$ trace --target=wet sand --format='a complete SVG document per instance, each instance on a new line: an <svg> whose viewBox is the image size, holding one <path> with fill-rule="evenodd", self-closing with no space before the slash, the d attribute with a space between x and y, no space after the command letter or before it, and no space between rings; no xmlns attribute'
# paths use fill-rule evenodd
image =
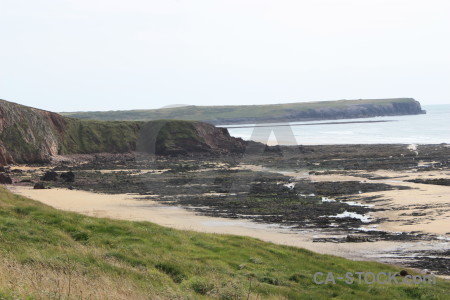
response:
<svg viewBox="0 0 450 300"><path fill-rule="evenodd" d="M182 230L190 230L208 233L241 235L257 238L267 242L304 248L318 253L335 255L357 260L373 260L386 251L397 251L399 247L398 243L389 241L381 241L370 243L370 249L366 243L313 243L312 239L321 236L316 230L294 231L288 228L270 224L263 224L241 219L230 219L202 216L180 207L162 205L155 201L139 200L140 196L128 194L109 195L77 190L57 189L35 190L30 187L22 186L10 186L9 189L14 193L22 195L41 202L57 209L79 213L90 216L135 221L148 221L160 225ZM424 245L424 249L428 248Z"/></svg>
<svg viewBox="0 0 450 300"><path fill-rule="evenodd" d="M370 171L371 178L367 178L368 171L359 171L348 174L309 175L306 170L294 172L278 172L297 179L308 179L313 181L354 181L390 184L400 186L407 186L413 188L408 190L392 190L380 192L365 193L353 196L350 200L363 204L370 204L386 210L374 211L371 216L382 220L375 229L391 232L409 232L416 231L441 236L441 240L382 241L350 243L313 242L314 239L329 238L329 234L316 229L299 230L280 225L259 223L244 219L234 219L204 216L179 206L166 205L132 194L103 194L85 191L56 188L43 190L36 190L26 186L9 186L10 191L41 202L58 209L80 213L90 216L135 221L147 221L160 225L177 229L219 234L232 234L253 237L267 242L304 248L318 253L335 255L355 260L372 260L401 265L413 252L440 251L448 249L450 242L450 187L428 184L406 182L405 180L421 178L450 178L449 172L437 171L423 173L412 171ZM275 171L261 166L245 165L238 168ZM366 202L373 196L379 196L375 202ZM346 234L342 233L344 239Z"/></svg>
<svg viewBox="0 0 450 300"><path fill-rule="evenodd" d="M394 190L379 192L365 193L356 197L356 200L364 204L369 204L363 199L375 196L380 196L379 200L374 203L375 208L382 208L387 210L373 213L373 217L386 220L379 224L378 229L393 232L405 232L418 231L426 233L441 235L450 234L450 186L444 186L438 185L407 182L404 180L439 178L450 178L450 172L436 171L423 173L411 172L379 171L370 172L375 177L386 177L386 179L369 179L356 176L340 175L327 175L309 176L309 179L315 181L347 181L356 180L364 182L392 184L398 186L406 186L412 188L408 190Z"/></svg>

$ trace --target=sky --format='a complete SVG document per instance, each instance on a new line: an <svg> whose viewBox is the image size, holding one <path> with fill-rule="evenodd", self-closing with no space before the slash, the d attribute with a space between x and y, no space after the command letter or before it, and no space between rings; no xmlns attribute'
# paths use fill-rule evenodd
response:
<svg viewBox="0 0 450 300"><path fill-rule="evenodd" d="M412 97L424 104L450 104L450 1L445 0L224 0L20 0L0 0L0 98L26 105L54 111L116 110L157 108L175 104L208 105L264 104L346 99Z"/></svg>

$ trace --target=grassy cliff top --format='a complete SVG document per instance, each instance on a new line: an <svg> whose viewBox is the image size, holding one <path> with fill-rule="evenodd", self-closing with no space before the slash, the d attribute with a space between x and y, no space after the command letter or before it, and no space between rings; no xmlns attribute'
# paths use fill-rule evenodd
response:
<svg viewBox="0 0 450 300"><path fill-rule="evenodd" d="M223 106L189 106L166 108L159 109L137 110L107 111L77 112L66 112L61 114L68 116L85 119L108 120L139 120L144 121L162 119L176 119L191 120L208 121L216 119L245 118L254 118L271 116L272 117L281 116L294 112L305 111L313 109L332 108L343 108L358 105L390 105L394 103L419 103L412 98L393 98L391 99L370 99L348 100L308 102L278 104L262 105L245 105Z"/></svg>
<svg viewBox="0 0 450 300"><path fill-rule="evenodd" d="M316 254L303 249L276 245L251 238L227 235L208 234L170 229L146 222L132 222L89 217L74 213L59 211L35 201L13 194L0 186L0 299L51 299L78 299L82 298L105 299L205 299L213 298L228 299L439 299L445 299L450 291L450 282L438 280L436 285L347 284L338 280L336 284L318 285L313 282L313 275L317 272L332 272L342 275L348 272L399 272L398 267L369 262L358 262L332 256Z"/></svg>
<svg viewBox="0 0 450 300"><path fill-rule="evenodd" d="M183 154L198 152L234 152L242 150L242 142L231 138L228 133L209 124L196 121L167 119L148 121L118 121L78 119L51 112L25 106L0 99L0 164L46 162L50 161L53 156L60 154L83 154L107 152L112 153L124 153L134 151L140 151L164 155Z"/></svg>

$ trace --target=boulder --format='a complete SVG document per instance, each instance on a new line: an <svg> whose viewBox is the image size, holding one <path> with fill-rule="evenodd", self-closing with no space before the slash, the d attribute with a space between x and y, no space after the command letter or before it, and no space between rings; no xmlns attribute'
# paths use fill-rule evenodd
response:
<svg viewBox="0 0 450 300"><path fill-rule="evenodd" d="M44 183L37 183L34 185L34 189L45 189L45 187Z"/></svg>
<svg viewBox="0 0 450 300"><path fill-rule="evenodd" d="M74 182L75 178L75 174L71 171L67 171L69 172L65 172L60 175L60 178L64 180L66 182Z"/></svg>
<svg viewBox="0 0 450 300"><path fill-rule="evenodd" d="M47 171L41 178L41 180L46 181L57 181L58 177L58 174L54 171Z"/></svg>
<svg viewBox="0 0 450 300"><path fill-rule="evenodd" d="M3 184L12 184L12 181L11 177L5 174L0 174L0 183Z"/></svg>

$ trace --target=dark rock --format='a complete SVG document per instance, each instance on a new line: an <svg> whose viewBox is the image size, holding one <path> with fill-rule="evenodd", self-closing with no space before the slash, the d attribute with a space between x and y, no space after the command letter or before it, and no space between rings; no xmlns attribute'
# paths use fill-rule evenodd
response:
<svg viewBox="0 0 450 300"><path fill-rule="evenodd" d="M420 179L406 180L404 181L411 182L425 184L441 185L446 186L450 186L450 179L442 178L438 178L436 179Z"/></svg>
<svg viewBox="0 0 450 300"><path fill-rule="evenodd" d="M399 274L401 275L399 276L403 276L403 277L408 275L408 272L405 270L401 270Z"/></svg>
<svg viewBox="0 0 450 300"><path fill-rule="evenodd" d="M269 146L267 145L264 150L264 152L271 153L281 153L282 151L280 146L278 145L273 146Z"/></svg>
<svg viewBox="0 0 450 300"><path fill-rule="evenodd" d="M12 184L12 180L10 176L4 174L0 174L0 183L3 184Z"/></svg>
<svg viewBox="0 0 450 300"><path fill-rule="evenodd" d="M346 240L348 242L371 242L374 241L370 239L370 238L362 236L351 235L347 235Z"/></svg>
<svg viewBox="0 0 450 300"><path fill-rule="evenodd" d="M75 180L75 174L71 171L67 171L69 172L65 172L60 175L60 178L64 180L66 182L74 182Z"/></svg>
<svg viewBox="0 0 450 300"><path fill-rule="evenodd" d="M52 171L47 171L41 178L41 180L46 181L57 181L58 175L56 172Z"/></svg>
<svg viewBox="0 0 450 300"><path fill-rule="evenodd" d="M34 189L45 189L45 187L44 183L37 183L34 185Z"/></svg>
<svg viewBox="0 0 450 300"><path fill-rule="evenodd" d="M240 138L231 137L227 129L214 126L208 123L176 120L158 120L149 122L142 126L137 144L137 151L151 154L172 156L183 155L198 153L211 154L243 153L249 143Z"/></svg>
<svg viewBox="0 0 450 300"><path fill-rule="evenodd" d="M299 152L303 154L310 153L316 151L312 148L303 146L304 145L300 145L298 148Z"/></svg>

